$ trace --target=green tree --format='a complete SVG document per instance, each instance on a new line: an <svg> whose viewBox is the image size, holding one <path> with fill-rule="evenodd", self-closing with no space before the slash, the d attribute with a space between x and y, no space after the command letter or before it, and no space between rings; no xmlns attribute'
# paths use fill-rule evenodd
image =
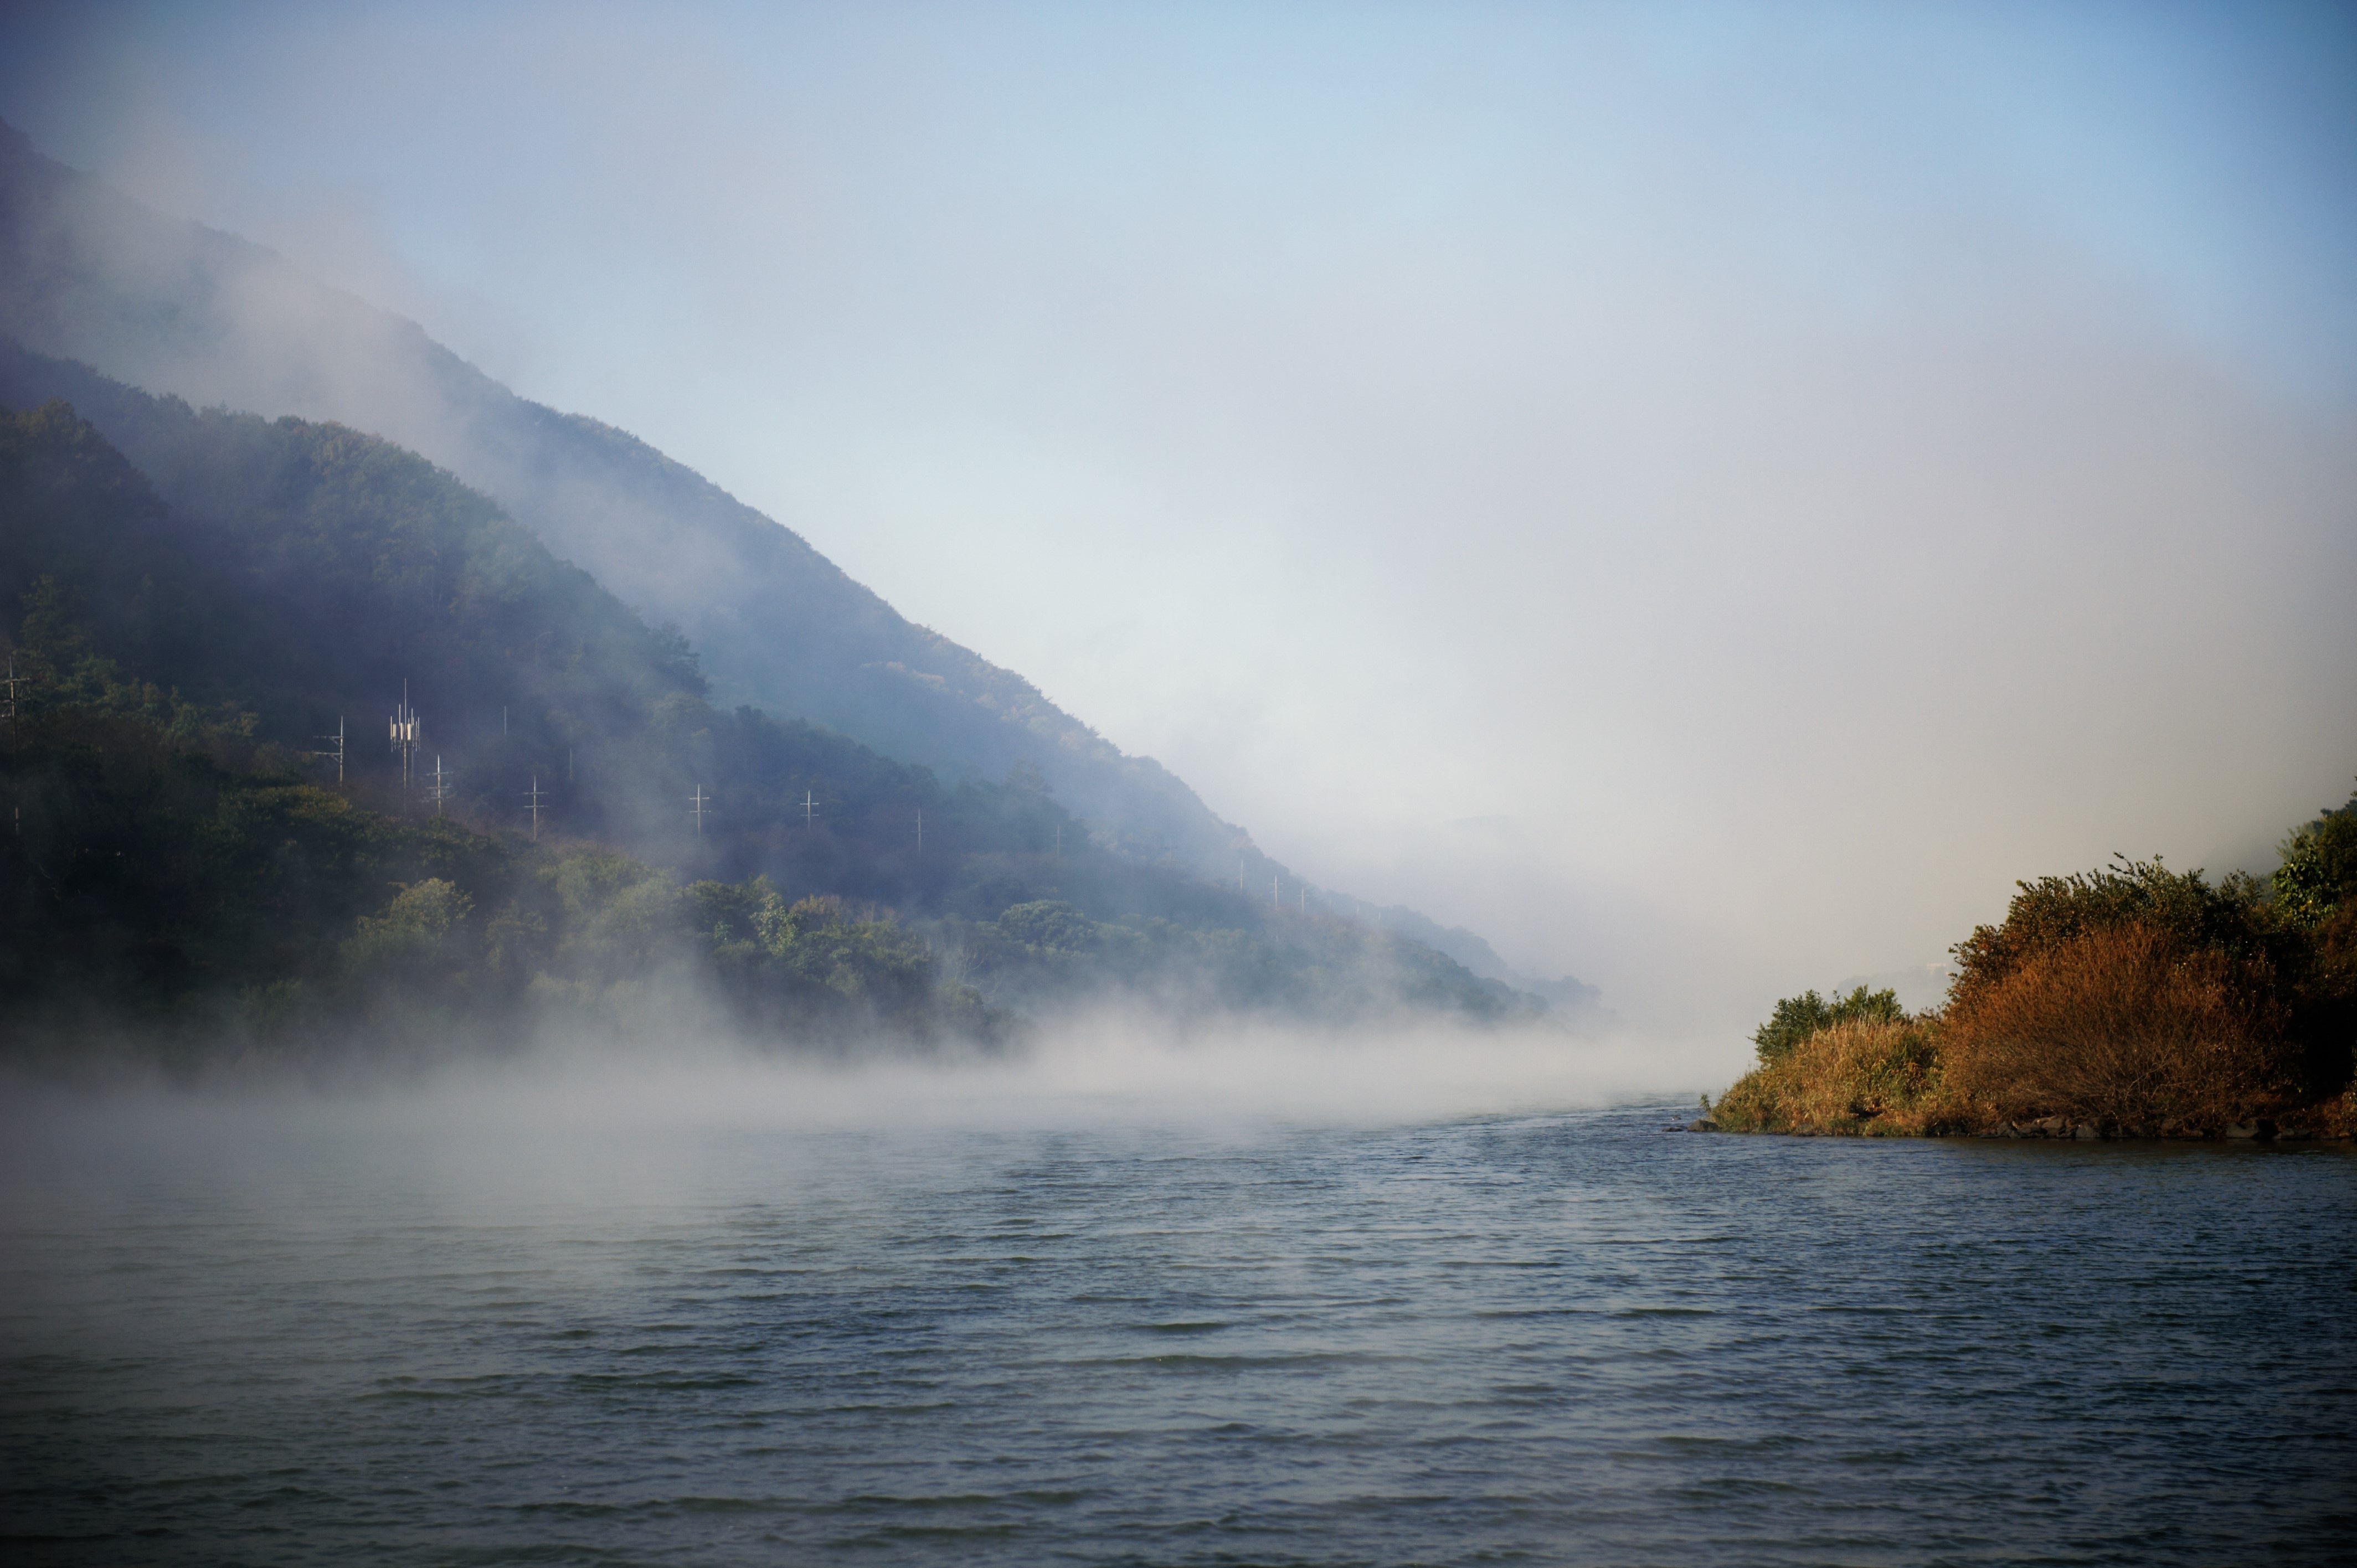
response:
<svg viewBox="0 0 2357 1568"><path fill-rule="evenodd" d="M1776 1004L1770 1019L1759 1026L1753 1036L1759 1060L1768 1064L1781 1058L1811 1036L1835 1024L1853 1020L1890 1023L1904 1021L1906 1015L1893 990L1870 991L1861 984L1846 996L1838 993L1830 1001L1812 989L1795 997L1781 999Z"/></svg>
<svg viewBox="0 0 2357 1568"><path fill-rule="evenodd" d="M2280 864L2270 880L2275 908L2280 918L2298 929L2313 930L2330 920L2341 904L2357 888L2357 793L2341 808L2325 810L2316 820L2295 829L2280 848Z"/></svg>

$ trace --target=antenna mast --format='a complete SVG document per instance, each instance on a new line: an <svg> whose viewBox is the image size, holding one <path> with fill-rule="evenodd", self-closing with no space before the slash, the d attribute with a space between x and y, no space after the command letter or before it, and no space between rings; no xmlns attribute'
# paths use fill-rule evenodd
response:
<svg viewBox="0 0 2357 1568"><path fill-rule="evenodd" d="M404 679L402 701L392 718L390 729L393 750L401 757L404 809L405 813L414 779L414 757L422 738L421 725L415 711L409 703L407 682Z"/></svg>

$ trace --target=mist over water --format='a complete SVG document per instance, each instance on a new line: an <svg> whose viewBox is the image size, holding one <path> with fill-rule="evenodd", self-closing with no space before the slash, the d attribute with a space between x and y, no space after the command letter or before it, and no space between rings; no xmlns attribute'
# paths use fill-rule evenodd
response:
<svg viewBox="0 0 2357 1568"><path fill-rule="evenodd" d="M1522 1049L1368 1089L1349 1081L1399 1064L1268 1039L1188 1051L1135 1041L1101 1058L812 1072L721 1061L695 1069L481 1072L367 1095L10 1096L0 1189L0 1520L23 1562L279 1562L1629 1563L2334 1561L2357 1506L2346 1284L2357 1249L2357 1159L2331 1151L1732 1139L1670 1133L1678 1106L1512 1108L1479 1082ZM1595 1072L1547 1092L1609 1101Z"/></svg>

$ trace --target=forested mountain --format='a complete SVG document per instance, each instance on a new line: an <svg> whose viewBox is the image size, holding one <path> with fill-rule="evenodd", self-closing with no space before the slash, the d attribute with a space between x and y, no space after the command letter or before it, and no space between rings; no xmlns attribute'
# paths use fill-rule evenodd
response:
<svg viewBox="0 0 2357 1568"><path fill-rule="evenodd" d="M385 436L451 470L654 623L675 623L695 646L717 699L802 716L946 777L996 779L1027 764L1106 842L1150 860L1166 853L1199 875L1234 876L1240 858L1254 886L1282 871L1153 759L1125 756L1018 676L906 619L786 529L624 432L522 400L430 339L418 326L320 284L264 247L154 211L39 154L20 132L0 128L0 331L41 352L86 362L133 385L204 403L335 421ZM113 439L135 442L103 406L84 411Z"/></svg>
<svg viewBox="0 0 2357 1568"><path fill-rule="evenodd" d="M0 1012L15 1024L169 1023L188 1040L299 1039L597 1025L730 1027L801 1044L865 1036L996 1042L1029 1013L1117 992L1176 1014L1259 1010L1337 1022L1405 1006L1489 1019L1534 1015L1541 1005L1418 943L1318 912L1276 910L1174 867L1107 853L1030 775L950 783L807 722L710 706L693 651L676 633L653 629L482 497L412 453L342 426L193 408L0 345L0 405L31 384L74 386L127 435L127 456L61 400L0 416L0 649L22 685L0 749L0 792L13 829L0 855ZM406 783L382 722L404 688L424 716L420 768ZM340 765L324 737L359 713Z"/></svg>
<svg viewBox="0 0 2357 1568"><path fill-rule="evenodd" d="M108 392L74 360L132 385L193 402L330 421L386 437L441 466L652 624L672 628L698 652L705 695L725 713L744 704L807 720L950 781L1032 778L1115 856L1261 889L1275 875L1297 903L1303 885L1152 759L1125 756L1014 674L906 619L787 530L624 432L522 400L430 339L419 326L322 285L264 247L152 210L39 154L22 134L0 124L0 332L41 353L12 356L10 400L21 408L60 396L151 472L184 511L210 504L182 484L142 402ZM1378 926L1438 949L1483 976L1543 993L1566 1009L1595 1011L1595 993L1569 976L1545 983L1517 974L1478 935L1394 908L1365 913ZM554 716L462 788L520 789L534 766L553 766L564 713L589 694L575 690L540 703ZM422 693L431 720L445 737L489 722L491 688L472 682L483 708L460 713ZM1309 906L1361 911L1358 902L1310 890ZM359 697L334 684L319 690L340 709ZM300 615L321 607L317 596L291 606ZM581 781L577 752L566 782Z"/></svg>

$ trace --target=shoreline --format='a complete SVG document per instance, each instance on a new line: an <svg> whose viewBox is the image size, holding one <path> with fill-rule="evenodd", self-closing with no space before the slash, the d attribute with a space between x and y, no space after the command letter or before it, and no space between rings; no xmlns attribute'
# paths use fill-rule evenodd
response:
<svg viewBox="0 0 2357 1568"><path fill-rule="evenodd" d="M2193 1144L2349 1144L2352 1134L2299 1121L2278 1122L2268 1118L2215 1127L2147 1126L2079 1121L2056 1116L2023 1122L2002 1122L1989 1127L1975 1129L1910 1130L1895 1126L1878 1126L1872 1119L1846 1124L1813 1123L1781 1127L1730 1128L1705 1116L1675 1131L1738 1136L1776 1136Z"/></svg>

